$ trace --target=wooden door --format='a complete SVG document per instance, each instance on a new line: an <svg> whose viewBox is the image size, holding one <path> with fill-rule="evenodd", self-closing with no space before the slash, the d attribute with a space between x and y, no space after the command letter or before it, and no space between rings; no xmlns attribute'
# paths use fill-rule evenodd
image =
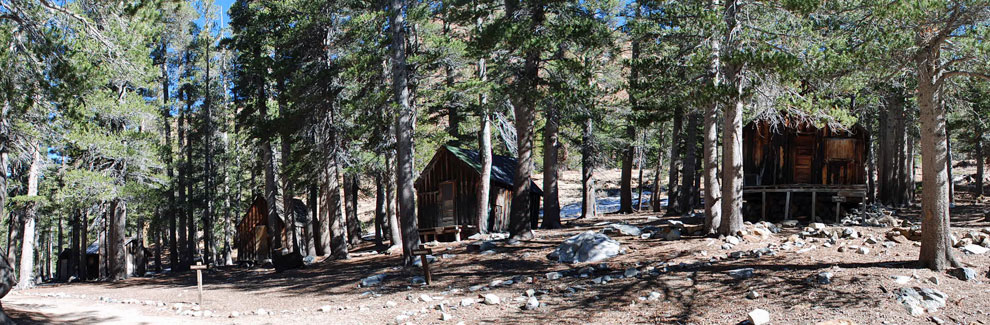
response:
<svg viewBox="0 0 990 325"><path fill-rule="evenodd" d="M445 181L440 184L440 211L438 221L438 226L451 226L455 225L455 196L456 190L454 181Z"/></svg>

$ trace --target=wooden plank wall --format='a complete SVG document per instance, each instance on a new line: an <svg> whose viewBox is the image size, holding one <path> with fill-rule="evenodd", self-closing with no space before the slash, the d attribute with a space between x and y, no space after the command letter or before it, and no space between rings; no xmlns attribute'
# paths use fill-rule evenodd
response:
<svg viewBox="0 0 990 325"><path fill-rule="evenodd" d="M774 130L765 123L751 123L744 128L744 169L746 185L824 184L865 184L865 174L866 148L869 137L862 128L854 127L851 132L836 132L827 127L819 129L808 125L802 125L798 127L779 127Z"/></svg>
<svg viewBox="0 0 990 325"><path fill-rule="evenodd" d="M457 225L470 225L477 226L477 217L476 213L477 201L477 185L480 177L474 169L461 161L445 149L440 149L421 174L416 184L417 196L417 216L420 228L426 228L444 226L438 223L440 210L439 193L440 183L451 180L455 181L455 219ZM492 207L490 215L490 226L493 231L501 231L507 228L507 220L511 192L501 187L492 186L489 203ZM496 214L494 206L500 204L503 208L501 213Z"/></svg>

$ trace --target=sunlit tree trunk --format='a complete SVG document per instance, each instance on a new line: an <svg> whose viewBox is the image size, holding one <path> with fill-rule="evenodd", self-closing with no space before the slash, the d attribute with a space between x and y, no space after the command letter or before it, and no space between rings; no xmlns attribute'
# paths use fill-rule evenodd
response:
<svg viewBox="0 0 990 325"><path fill-rule="evenodd" d="M594 172L595 164L595 156L593 126L593 119L587 118L584 122L582 137L582 211L581 218L592 218L598 215Z"/></svg>
<svg viewBox="0 0 990 325"><path fill-rule="evenodd" d="M405 33L407 0L391 0L391 14L390 27L392 35L392 67L393 95L399 111L396 129L397 159L396 170L397 180L399 221L401 225L404 262L408 265L412 263L412 250L417 249L419 245L418 221L416 215L414 180L414 152L413 143L415 111L410 104L408 83L409 73L406 61Z"/></svg>
<svg viewBox="0 0 990 325"><path fill-rule="evenodd" d="M941 41L936 38L937 31L929 29L920 29L917 36L919 50L915 55L915 62L917 66L917 100L920 110L921 127L922 173L922 237L919 260L923 266L935 270L943 270L950 266L955 266L959 264L954 257L951 249L949 213L949 183L947 165L948 150L946 146L946 119L944 106L938 104L935 97L942 85L937 82L940 77L939 60Z"/></svg>
<svg viewBox="0 0 990 325"><path fill-rule="evenodd" d="M33 286L34 276L34 261L36 217L37 211L37 202L28 202L22 219L23 225L23 238L21 246L20 274L17 286L22 289ZM27 197L34 199L37 198L42 166L43 163L40 145L32 145L32 160L29 169L28 178Z"/></svg>
<svg viewBox="0 0 990 325"><path fill-rule="evenodd" d="M539 83L539 71L541 56L541 50L535 46L525 50L524 55L523 71L516 83L516 89L521 92L523 96L513 96L513 108L516 120L514 125L516 131L518 156L515 168L509 225L510 237L517 239L529 239L533 237L531 215L531 204L540 204L531 200L531 190L533 166L533 147L536 93ZM545 19L543 1L533 0L526 3L529 7L529 33L538 33Z"/></svg>

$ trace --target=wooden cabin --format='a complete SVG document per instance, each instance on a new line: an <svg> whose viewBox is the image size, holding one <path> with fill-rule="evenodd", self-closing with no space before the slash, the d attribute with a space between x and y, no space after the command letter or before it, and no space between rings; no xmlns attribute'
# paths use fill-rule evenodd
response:
<svg viewBox="0 0 990 325"><path fill-rule="evenodd" d="M463 232L474 233L478 230L476 210L477 204L477 185L480 180L481 164L479 151L449 146L441 146L415 182L415 188L417 192L417 213L420 232L425 242L430 239L459 240ZM488 225L482 225L492 232L506 231L508 227L514 176L517 160L508 156L493 155L490 192ZM535 228L538 222L542 192L534 182L530 186L531 208L531 219Z"/></svg>
<svg viewBox="0 0 990 325"><path fill-rule="evenodd" d="M766 219L768 213L775 217L781 217L785 220L795 216L816 219L820 216L834 215L837 220L841 211L848 205L861 202L866 195L866 165L870 134L858 124L846 130L834 129L828 126L817 127L809 123L789 120L776 126L764 121L755 121L746 125L743 130L744 198L747 203L743 213L749 216L757 215L762 219Z"/></svg>
<svg viewBox="0 0 990 325"><path fill-rule="evenodd" d="M268 222L267 218L268 206L266 199L262 196L258 196L249 207L237 227L238 234L236 246L237 250L237 261L246 262L261 262L267 259L271 259L270 234L268 230ZM288 247L288 238L286 235L286 224L278 217L277 224L277 231L281 231L282 247Z"/></svg>

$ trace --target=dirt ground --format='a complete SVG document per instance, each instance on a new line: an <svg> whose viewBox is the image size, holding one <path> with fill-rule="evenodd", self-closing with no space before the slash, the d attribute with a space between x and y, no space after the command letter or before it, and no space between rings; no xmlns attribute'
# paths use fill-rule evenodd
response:
<svg viewBox="0 0 990 325"><path fill-rule="evenodd" d="M371 324L400 323L431 324L734 324L745 321L749 312L757 308L768 310L773 324L810 324L844 319L856 324L925 324L936 320L951 324L990 324L990 255L967 255L953 248L958 259L978 271L978 280L965 282L950 275L917 267L918 246L913 242L884 242L887 227L852 227L862 236L826 245L824 239L806 238L804 247L793 247L793 236L804 227L785 228L765 239L747 235L739 245L723 250L724 240L690 235L671 241L609 233L627 252L602 263L568 265L545 257L563 240L580 232L602 230L606 223L619 222L641 227L662 226L674 218L691 227L702 220L660 216L649 211L626 215L606 215L592 219L566 220L564 230L536 230L536 239L512 245L502 240L496 241L495 254L481 254L469 246L474 240L440 244L433 248L438 260L432 264L433 285L413 285L410 279L421 274L419 267L400 268L400 256L376 254L370 243L358 247L347 261L322 261L308 268L277 273L273 270L232 267L214 268L205 273L204 306L194 306L197 299L195 273L187 272L108 283L46 284L30 290L14 291L2 300L3 308L22 324L173 324L177 323L248 324ZM895 299L895 289L906 287L936 288L949 296L946 308L919 317L911 316ZM957 236L990 227L983 216L990 207L978 205L961 193L952 212L953 231ZM920 224L917 206L896 211L897 218ZM384 273L386 277L380 285L360 287L361 278ZM735 280L726 271L752 267L754 276ZM524 310L528 290L537 297L541 306L535 310ZM834 275L830 284L820 284L809 279L826 270ZM756 257L747 252L769 247L775 254ZM485 304L483 294L498 295L500 304ZM853 245L870 248L867 254L840 248ZM563 204L575 200L564 185ZM911 277L905 285L894 282L893 276ZM865 239L872 235L881 242L869 245ZM632 277L623 276L633 267L640 273ZM551 279L550 272L561 272L561 279ZM756 291L760 297L746 298L749 291ZM742 258L733 258L733 252L746 252ZM465 306L465 298L478 302ZM612 281L598 281L607 274Z"/></svg>

